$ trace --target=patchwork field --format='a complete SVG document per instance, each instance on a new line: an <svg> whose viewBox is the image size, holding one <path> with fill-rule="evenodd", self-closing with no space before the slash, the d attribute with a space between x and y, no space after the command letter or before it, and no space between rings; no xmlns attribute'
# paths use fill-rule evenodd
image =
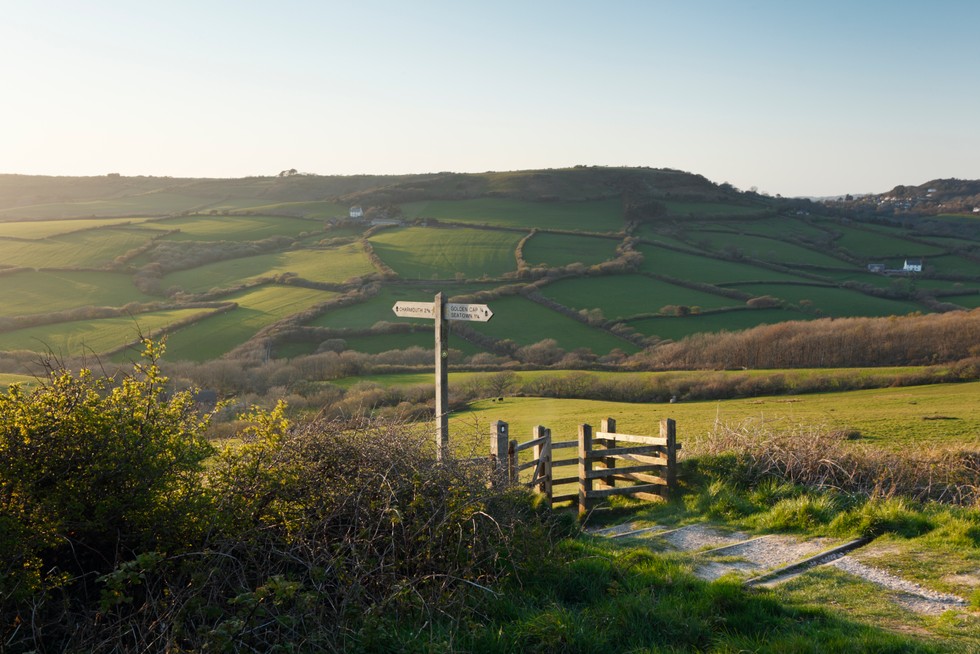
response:
<svg viewBox="0 0 980 654"><path fill-rule="evenodd" d="M692 216L702 217L733 216L742 216L756 214L767 211L767 207L761 204L751 205L709 202L674 201L663 201L668 210L668 215L677 217Z"/></svg>
<svg viewBox="0 0 980 654"><path fill-rule="evenodd" d="M745 283L731 286L758 295L770 295L787 301L802 308L818 310L827 315L838 317L863 315L872 316L904 315L914 311L921 311L923 307L912 301L903 301L869 296L858 292L831 286L808 286L792 284L761 284Z"/></svg>
<svg viewBox="0 0 980 654"><path fill-rule="evenodd" d="M614 258L617 241L609 239L565 234L537 233L524 245L524 258L530 266L545 264L549 266L558 267L578 262L587 265L594 265Z"/></svg>
<svg viewBox="0 0 980 654"><path fill-rule="evenodd" d="M439 200L406 203L403 207L404 214L410 218L434 218L441 221L488 225L502 227L528 229L533 228L616 233L623 229L622 201L618 198L589 201L567 202L530 202L517 200L481 198L463 201Z"/></svg>
<svg viewBox="0 0 980 654"><path fill-rule="evenodd" d="M133 285L129 276L118 273L87 271L25 271L0 276L0 304L4 315L13 316L48 313L85 306L122 306L132 302L148 302L157 299L139 292Z"/></svg>
<svg viewBox="0 0 980 654"><path fill-rule="evenodd" d="M461 275L463 279L478 279L482 277L497 277L516 269L515 249L522 236L518 233L460 228L434 228L410 227L385 230L373 235L370 240L376 254L405 280L454 279Z"/></svg>
<svg viewBox="0 0 980 654"><path fill-rule="evenodd" d="M847 267L846 262L814 250L773 238L727 232L715 232L704 230L690 235L697 242L717 251L739 251L746 257L788 265L804 265L831 267Z"/></svg>
<svg viewBox="0 0 980 654"><path fill-rule="evenodd" d="M54 236L40 240L29 242L10 240L0 240L0 264L38 268L100 268L110 263L117 257L148 242L152 236L151 232L133 229L115 228L104 228Z"/></svg>
<svg viewBox="0 0 980 654"><path fill-rule="evenodd" d="M618 275L612 276L570 279L558 281L543 288L541 294L575 310L599 308L607 319L617 320L641 314L656 313L666 306L696 306L707 309L745 305L742 301L687 288L639 275Z"/></svg>
<svg viewBox="0 0 980 654"><path fill-rule="evenodd" d="M142 218L97 218L95 219L52 220L18 221L0 221L0 237L37 240L60 234L64 234L88 229L131 224L139 224L146 220Z"/></svg>
<svg viewBox="0 0 980 654"><path fill-rule="evenodd" d="M256 241L275 236L285 236L294 237L306 232L322 231L324 226L322 222L300 218L277 216L191 216L148 221L145 226L154 226L168 230L181 230L178 234L169 235L167 240L220 241Z"/></svg>
<svg viewBox="0 0 980 654"><path fill-rule="evenodd" d="M102 354L138 340L139 334L150 335L155 331L191 317L207 315L210 311L206 309L176 309L140 314L130 317L78 320L9 331L0 334L0 351L26 351L42 353L51 352L59 357L74 356L84 357Z"/></svg>
<svg viewBox="0 0 980 654"><path fill-rule="evenodd" d="M520 345L529 345L545 339L556 339L562 349L590 348L595 354L605 354L616 348L630 353L638 350L637 346L606 332L592 328L522 297L512 296L495 299L489 304L495 315L489 323L469 323L478 331L500 339L509 339Z"/></svg>
<svg viewBox="0 0 980 654"><path fill-rule="evenodd" d="M645 272L698 282L717 284L741 281L808 281L806 278L742 262L730 261L679 251L653 245L642 245L638 248L644 257L640 269Z"/></svg>
<svg viewBox="0 0 980 654"><path fill-rule="evenodd" d="M351 244L329 249L303 249L225 260L166 275L162 280L165 287L177 286L188 292L197 293L207 291L213 288L222 288L263 277L292 273L304 279L321 282L340 282L354 277L373 273L374 269L360 245Z"/></svg>
<svg viewBox="0 0 980 654"><path fill-rule="evenodd" d="M232 310L211 317L178 330L168 336L166 359L171 360L183 360L200 361L218 357L249 340L259 330L281 319L336 297L336 293L298 287L280 286L266 286L227 296L222 300L236 302L239 306Z"/></svg>

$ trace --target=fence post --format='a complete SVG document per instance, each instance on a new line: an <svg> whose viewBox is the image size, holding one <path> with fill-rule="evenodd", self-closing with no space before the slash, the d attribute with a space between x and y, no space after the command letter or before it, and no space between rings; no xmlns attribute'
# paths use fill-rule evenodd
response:
<svg viewBox="0 0 980 654"><path fill-rule="evenodd" d="M611 433L616 433L616 421L612 418L606 418L601 421L600 426L600 431ZM597 462L601 468L611 469L616 467L616 462L614 458L610 457L604 457ZM604 477L598 480L600 488L611 488L615 487L615 480L611 477ZM615 447L615 441L614 443L602 445L604 449Z"/></svg>
<svg viewBox="0 0 980 654"><path fill-rule="evenodd" d="M553 509L553 484L552 461L553 457L552 452L552 437L550 428L545 430L545 448L541 455L545 457L544 460L543 472L545 479L543 489L545 494L548 507Z"/></svg>
<svg viewBox="0 0 980 654"><path fill-rule="evenodd" d="M667 484L663 495L665 499L669 500L671 496L676 490L676 478L677 474L676 469L676 424L674 420L668 418L661 421L661 437L666 438L666 451L667 463L665 476Z"/></svg>
<svg viewBox="0 0 980 654"><path fill-rule="evenodd" d="M508 423L499 420L492 423L493 430L490 447L491 451L492 465L493 469L491 473L492 482L495 487L504 484L509 477L508 472L508 464L509 460L508 453L509 431Z"/></svg>
<svg viewBox="0 0 980 654"><path fill-rule="evenodd" d="M532 453L533 460L538 462L534 470L534 479L538 479L543 474L544 470L543 457L546 456L547 450L544 443L533 446ZM532 429L532 440L543 439L547 429L539 424ZM545 490L543 482L536 482L533 487L534 492L541 495Z"/></svg>
<svg viewBox="0 0 980 654"><path fill-rule="evenodd" d="M589 497L592 490L592 480L588 476L592 469L592 462L588 457L592 449L592 427L587 424L581 424L578 431L578 465L579 487L579 520L586 519L594 498Z"/></svg>

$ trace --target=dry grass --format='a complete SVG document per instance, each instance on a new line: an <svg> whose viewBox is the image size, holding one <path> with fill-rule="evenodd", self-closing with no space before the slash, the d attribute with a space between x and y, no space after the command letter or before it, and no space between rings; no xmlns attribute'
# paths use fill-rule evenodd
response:
<svg viewBox="0 0 980 654"><path fill-rule="evenodd" d="M833 430L818 426L800 425L788 428L773 425L761 420L749 420L733 425L719 424L705 437L690 448L689 454L718 455L735 455L751 479L775 477L804 486L858 494L877 499L901 497L918 501L934 501L958 505L973 506L980 503L980 451L954 446L923 449L907 448L900 452L886 451L853 442L859 435L849 431Z"/></svg>

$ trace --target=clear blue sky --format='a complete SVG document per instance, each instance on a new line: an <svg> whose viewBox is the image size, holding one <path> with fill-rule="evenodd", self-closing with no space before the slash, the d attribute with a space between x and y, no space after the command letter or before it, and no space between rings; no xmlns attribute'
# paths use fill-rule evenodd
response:
<svg viewBox="0 0 980 654"><path fill-rule="evenodd" d="M232 177L275 174L289 168L320 174L509 170L582 164L666 167L700 173L712 180L781 195L822 195L885 191L897 184L917 184L939 177L980 178L980 1L826 0L521 1L254 1L6 0L0 24L0 173L87 175L102 174Z"/></svg>

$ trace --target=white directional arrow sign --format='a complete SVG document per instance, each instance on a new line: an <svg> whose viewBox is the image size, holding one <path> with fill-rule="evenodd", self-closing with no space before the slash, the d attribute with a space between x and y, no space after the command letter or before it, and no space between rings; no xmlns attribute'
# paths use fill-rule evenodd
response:
<svg viewBox="0 0 980 654"><path fill-rule="evenodd" d="M447 320L464 321L472 321L487 322L494 314L486 304L464 304L446 303L446 316ZM397 316L427 319L434 319L435 315L434 303L428 302L419 302L399 301L392 307L393 311Z"/></svg>

